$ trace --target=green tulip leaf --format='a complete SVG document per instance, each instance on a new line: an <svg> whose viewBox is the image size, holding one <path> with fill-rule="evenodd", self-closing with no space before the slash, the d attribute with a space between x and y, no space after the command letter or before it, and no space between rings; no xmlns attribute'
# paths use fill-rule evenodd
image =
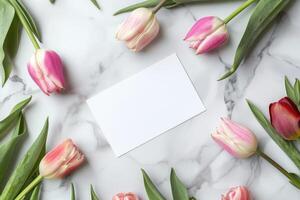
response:
<svg viewBox="0 0 300 200"><path fill-rule="evenodd" d="M90 0L96 8L100 10L101 8L97 1L98 0Z"/></svg>
<svg viewBox="0 0 300 200"><path fill-rule="evenodd" d="M300 82L297 78L294 85L295 100L295 104L299 107L300 107Z"/></svg>
<svg viewBox="0 0 300 200"><path fill-rule="evenodd" d="M254 105L253 103L248 100L248 104L252 112L256 118L257 120L269 135L273 140L286 154L295 164L300 170L300 153L292 142L284 140L279 134L273 127L271 123L269 121L259 109L259 108Z"/></svg>
<svg viewBox="0 0 300 200"><path fill-rule="evenodd" d="M13 133L11 139L10 139L5 143L0 146L0 192L5 186L5 181L7 177L7 172L13 161L14 160L17 147L20 143L20 142L24 137L27 130L26 125L25 119L24 118L22 114Z"/></svg>
<svg viewBox="0 0 300 200"><path fill-rule="evenodd" d="M37 185L34 189L30 197L30 200L39 200L40 190L40 185Z"/></svg>
<svg viewBox="0 0 300 200"><path fill-rule="evenodd" d="M48 124L48 119L47 119L41 132L38 137L31 146L23 158L19 163L11 176L2 193L0 197L0 200L4 200L13 199L17 196L22 189L22 188L26 187L27 180L34 174L32 173L36 173L37 166L40 161L41 157L42 156L39 155L44 154L46 141L47 140Z"/></svg>
<svg viewBox="0 0 300 200"><path fill-rule="evenodd" d="M172 190L173 200L189 200L188 192L186 188L179 178L177 176L174 169L172 167L170 178L171 186Z"/></svg>
<svg viewBox="0 0 300 200"><path fill-rule="evenodd" d="M149 200L166 200L158 190L151 180L147 173L142 168L142 172L144 181L144 186L147 193L148 197Z"/></svg>
<svg viewBox="0 0 300 200"><path fill-rule="evenodd" d="M72 182L71 187L71 200L75 200L76 199L75 190L74 184Z"/></svg>
<svg viewBox="0 0 300 200"><path fill-rule="evenodd" d="M12 0L17 2L17 5L15 9L18 9L22 15L29 25L30 30L31 30L40 42L42 40L41 35L37 25L34 20L30 13L29 13L27 9L22 2L21 2L17 0Z"/></svg>
<svg viewBox="0 0 300 200"><path fill-rule="evenodd" d="M295 102L296 100L295 91L294 93L294 88L287 77L285 77L285 87L287 96L293 101Z"/></svg>
<svg viewBox="0 0 300 200"><path fill-rule="evenodd" d="M28 98L22 101L16 105L14 107L10 113L6 118L1 121L0 122L0 138L2 138L13 125L18 119L21 113L21 112L26 105L31 101L31 97Z"/></svg>
<svg viewBox="0 0 300 200"><path fill-rule="evenodd" d="M12 66L10 61L6 54L6 42L5 42L7 37L10 36L9 32L14 20L15 16L15 11L14 9L8 1L4 0L0 0L0 28L0 64L2 80L2 85L4 85L11 71Z"/></svg>
<svg viewBox="0 0 300 200"><path fill-rule="evenodd" d="M92 184L90 187L90 190L91 200L99 200L99 199L93 188Z"/></svg>
<svg viewBox="0 0 300 200"><path fill-rule="evenodd" d="M258 41L261 35L267 28L276 18L281 11L287 6L290 0L260 0L257 5L252 15L251 16L246 29L237 49L236 52L233 65L229 71L218 80L222 80L227 78L236 72L241 63L244 59L250 52L253 48L253 47Z"/></svg>

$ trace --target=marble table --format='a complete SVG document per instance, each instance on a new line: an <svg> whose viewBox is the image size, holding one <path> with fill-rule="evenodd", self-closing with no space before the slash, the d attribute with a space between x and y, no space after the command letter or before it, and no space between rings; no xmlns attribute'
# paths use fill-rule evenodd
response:
<svg viewBox="0 0 300 200"><path fill-rule="evenodd" d="M70 183L75 183L78 199L89 199L89 185L93 184L101 199L109 200L116 192L127 191L134 191L143 199L147 199L144 189L140 169L144 167L166 198L171 199L169 176L171 167L175 168L178 175L189 189L190 194L198 199L215 200L231 186L244 185L248 186L256 200L280 200L284 199L295 200L300 198L300 192L288 183L286 179L267 163L255 157L245 160L236 160L221 150L211 139L210 134L218 124L220 117L227 116L241 123L245 124L257 134L262 148L290 171L299 172L293 164L268 136L254 118L245 102L246 98L251 99L267 113L269 103L285 95L283 81L285 75L292 79L300 76L300 60L299 56L300 32L300 2L296 1L288 12L284 13L263 38L236 74L229 79L221 82L216 81L232 63L235 51L249 17L249 10L243 13L230 24L231 39L228 45L209 55L195 56L194 53L182 39L195 20L205 15L217 15L224 18L241 2L214 3L180 7L172 10L163 9L157 14L162 28L159 38L142 53L132 53L121 43L115 40L114 35L116 28L126 15L112 16L113 12L122 7L139 0L98 0L103 9L99 11L87 0L60 0L53 6L46 0L29 0L25 3L39 24L43 37L43 47L56 50L62 56L67 74L68 88L65 94L46 96L36 86L27 73L26 64L33 51L33 47L25 34L22 34L20 49L16 59L12 75L4 88L0 89L0 117L4 117L14 104L29 95L33 95L33 102L25 111L29 129L28 138L22 148L23 153L38 134L47 116L50 118L49 140L47 144L48 150L64 138L71 137L80 147L87 157L87 164L65 180L45 181L42 188L42 195L45 200L58 200L69 199ZM142 70L150 65L174 52L179 56L207 109L205 113L171 130L154 140L120 158L116 158L86 104L86 100L100 91Z"/></svg>

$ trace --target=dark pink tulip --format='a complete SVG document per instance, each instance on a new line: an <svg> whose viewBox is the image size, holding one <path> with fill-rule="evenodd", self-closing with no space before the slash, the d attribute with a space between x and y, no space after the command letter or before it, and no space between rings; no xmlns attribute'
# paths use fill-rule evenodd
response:
<svg viewBox="0 0 300 200"><path fill-rule="evenodd" d="M300 113L296 105L287 97L283 98L277 102L270 104L269 109L270 116L272 125L283 138L287 140L295 140L300 137Z"/></svg>
<svg viewBox="0 0 300 200"><path fill-rule="evenodd" d="M30 61L27 66L28 67L28 71L30 75L35 82L45 94L49 95L54 92L60 93L64 88L65 83L63 70L63 66L60 58L58 54L52 50L48 50L38 49L31 58Z"/></svg>
<svg viewBox="0 0 300 200"><path fill-rule="evenodd" d="M84 155L80 152L79 148L75 145L71 139L67 139L62 143L46 154L40 163L39 168L40 175L45 178L51 179L54 178L62 178L69 174L74 170L80 166L85 160L85 159Z"/></svg>
<svg viewBox="0 0 300 200"><path fill-rule="evenodd" d="M189 42L190 43L190 47L196 50L196 54L201 54L209 52L221 46L222 45L228 40L229 36L226 25L223 20L217 17L212 16L208 16L200 19L196 22L187 34L184 40Z"/></svg>
<svg viewBox="0 0 300 200"><path fill-rule="evenodd" d="M235 187L230 189L225 195L223 195L221 200L251 200L251 196L249 191L248 190L245 186L238 186L240 187Z"/></svg>

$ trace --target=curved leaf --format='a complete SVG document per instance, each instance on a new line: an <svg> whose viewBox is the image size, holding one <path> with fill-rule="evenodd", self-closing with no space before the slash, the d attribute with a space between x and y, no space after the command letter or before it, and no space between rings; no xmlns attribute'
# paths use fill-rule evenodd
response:
<svg viewBox="0 0 300 200"><path fill-rule="evenodd" d="M0 146L0 192L4 187L7 174L7 171L11 165L14 157L15 159L16 148L19 143L24 137L27 130L25 120L22 114L15 129L12 135L12 138L5 143Z"/></svg>
<svg viewBox="0 0 300 200"><path fill-rule="evenodd" d="M145 170L142 169L142 171L144 182L144 186L147 193L148 197L149 200L166 200L158 190L151 180L150 178L145 171Z"/></svg>
<svg viewBox="0 0 300 200"><path fill-rule="evenodd" d="M177 176L174 169L172 167L170 178L171 186L172 190L173 200L189 200L188 192L186 188L179 178Z"/></svg>
<svg viewBox="0 0 300 200"><path fill-rule="evenodd" d="M253 113L257 120L269 135L273 140L286 154L295 164L298 168L299 170L300 168L300 153L292 142L284 140L277 132L269 121L259 109L253 103L248 100L248 104L252 112Z"/></svg>
<svg viewBox="0 0 300 200"><path fill-rule="evenodd" d="M6 118L1 121L0 122L0 138L4 136L6 133L12 126L17 120L18 119L23 108L31 101L31 97L28 98L20 102L16 105L15 105L10 113Z"/></svg>
<svg viewBox="0 0 300 200"><path fill-rule="evenodd" d="M30 200L39 200L40 189L40 185L37 185L33 191L31 195Z"/></svg>
<svg viewBox="0 0 300 200"><path fill-rule="evenodd" d="M48 119L47 119L41 132L37 139L36 139L27 152L23 158L19 163L16 168L5 187L0 197L0 200L3 200L14 199L24 186L26 182L28 179L36 169L36 167L40 161L40 155L45 152L44 151L45 144L46 144L48 128Z"/></svg>
<svg viewBox="0 0 300 200"><path fill-rule="evenodd" d="M100 10L101 8L97 1L98 0L90 0L94 5L96 8Z"/></svg>
<svg viewBox="0 0 300 200"><path fill-rule="evenodd" d="M10 64L8 58L6 58L5 47L5 41L8 35L9 31L14 19L15 14L15 10L14 9L8 1L4 0L0 0L0 28L0 64L2 80L2 84L3 86L11 70L11 65L8 64Z"/></svg>
<svg viewBox="0 0 300 200"><path fill-rule="evenodd" d="M218 80L222 80L230 76L235 73L238 68L243 60L250 52L253 48L260 36L266 29L271 22L273 22L278 15L288 4L291 0L260 0L257 5L248 23L247 27L243 36L236 51L234 62L230 70Z"/></svg>
<svg viewBox="0 0 300 200"><path fill-rule="evenodd" d="M91 200L99 200L99 199L93 188L92 184L90 187L90 190Z"/></svg>
<svg viewBox="0 0 300 200"><path fill-rule="evenodd" d="M71 200L75 200L76 199L75 192L74 184L72 182L71 187Z"/></svg>

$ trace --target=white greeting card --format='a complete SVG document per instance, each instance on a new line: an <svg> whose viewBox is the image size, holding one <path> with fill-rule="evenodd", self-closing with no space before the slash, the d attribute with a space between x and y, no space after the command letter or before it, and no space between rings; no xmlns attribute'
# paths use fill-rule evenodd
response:
<svg viewBox="0 0 300 200"><path fill-rule="evenodd" d="M179 60L175 54L173 54L153 65L121 82L116 84L109 88L101 92L87 101L90 108L96 120L116 155L120 156L152 139L199 114L205 110L204 106L199 97L194 87Z"/></svg>

